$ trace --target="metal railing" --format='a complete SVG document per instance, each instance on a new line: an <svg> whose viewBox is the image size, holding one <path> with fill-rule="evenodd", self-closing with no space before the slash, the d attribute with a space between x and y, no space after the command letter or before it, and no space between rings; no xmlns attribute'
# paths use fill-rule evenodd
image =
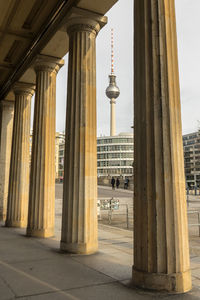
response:
<svg viewBox="0 0 200 300"><path fill-rule="evenodd" d="M132 226L130 226L131 221L133 221L133 215L130 214L130 210L132 212L130 209L128 204L120 204L120 203L119 199L116 199L112 197L113 198L105 199L99 199L98 202L98 218L100 222L101 220L102 222L103 218L108 220L108 224L110 225L115 223L115 225L119 226L122 222L126 224L125 228L126 227L128 229ZM123 219L123 218L124 216L125 218L125 223ZM105 212L107 211L108 213L106 214ZM114 219L115 216L115 221Z"/></svg>
<svg viewBox="0 0 200 300"><path fill-rule="evenodd" d="M132 229L133 227L133 208L131 207L127 204L121 204L119 199L115 198L111 197L113 198L99 199L98 202L98 220L103 222L103 221L110 225L112 225L116 226L120 228ZM196 221L192 220L192 223L188 223L189 228L190 227L198 227L198 233L200 238L200 210L188 210L187 213L189 215L196 215L197 217Z"/></svg>

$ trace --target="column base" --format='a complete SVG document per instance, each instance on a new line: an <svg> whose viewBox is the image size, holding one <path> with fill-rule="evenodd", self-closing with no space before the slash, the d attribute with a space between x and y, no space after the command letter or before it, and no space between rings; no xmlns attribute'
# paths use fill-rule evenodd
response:
<svg viewBox="0 0 200 300"><path fill-rule="evenodd" d="M27 226L27 221L12 221L14 220L10 221L12 220L7 221L6 219L5 223L5 227L11 227L22 228L26 228Z"/></svg>
<svg viewBox="0 0 200 300"><path fill-rule="evenodd" d="M50 229L33 229L27 228L26 235L30 237L34 237L43 238L53 237L54 235L54 228Z"/></svg>
<svg viewBox="0 0 200 300"><path fill-rule="evenodd" d="M71 253L79 254L83 254L87 255L95 253L98 251L98 242L94 243L66 243L61 241L60 245L60 249L63 251Z"/></svg>
<svg viewBox="0 0 200 300"><path fill-rule="evenodd" d="M149 273L136 270L133 265L132 279L133 285L141 288L160 291L164 291L178 293L184 293L190 291L192 287L191 278L191 272L190 270L180 273L165 274L159 273Z"/></svg>

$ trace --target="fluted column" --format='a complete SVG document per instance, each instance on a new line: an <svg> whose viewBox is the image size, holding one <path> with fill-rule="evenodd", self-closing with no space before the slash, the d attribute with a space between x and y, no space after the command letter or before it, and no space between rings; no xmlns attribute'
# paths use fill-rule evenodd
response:
<svg viewBox="0 0 200 300"><path fill-rule="evenodd" d="M14 101L8 101L4 100L0 102L0 221L5 221L6 217L7 207L8 187L9 181L10 159L11 155L12 135L13 128L14 106Z"/></svg>
<svg viewBox="0 0 200 300"><path fill-rule="evenodd" d="M55 192L55 125L56 103L56 77L57 73L64 63L64 61L55 58L43 56L39 56L36 61L34 67L36 74L36 92L35 99L34 122L32 148L32 155L30 179L29 202L27 236L46 237L54 236Z"/></svg>
<svg viewBox="0 0 200 300"><path fill-rule="evenodd" d="M7 209L6 226L13 227L26 227L27 223L28 193L29 181L29 172L30 150L30 123L31 103L31 99L33 95L34 91L34 85L19 82L14 85L15 101L13 131L12 144L11 157L10 172L9 181L8 200Z"/></svg>
<svg viewBox="0 0 200 300"><path fill-rule="evenodd" d="M135 80L134 89L134 135L135 139L134 146L134 180L135 184L134 191L134 254L133 281L135 285L145 288L178 292L185 292L191 289L191 281L188 238L188 230L185 193L185 184L181 120L181 116L177 48L175 13L174 0L135 0L134 5L135 38L134 42L135 48L134 74Z"/></svg>
<svg viewBox="0 0 200 300"><path fill-rule="evenodd" d="M100 29L100 25L97 21L85 18L74 18L68 23L67 30L69 37L69 54L68 77L67 105L66 126L65 160L64 164L63 199L62 231L61 236L61 249L69 252L86 254L95 252L98 248L97 225L97 165L96 132L96 35Z"/></svg>

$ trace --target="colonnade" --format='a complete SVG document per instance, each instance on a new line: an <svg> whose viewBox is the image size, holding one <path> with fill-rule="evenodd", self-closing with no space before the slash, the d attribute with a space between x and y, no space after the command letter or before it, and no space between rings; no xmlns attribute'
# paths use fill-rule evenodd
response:
<svg viewBox="0 0 200 300"><path fill-rule="evenodd" d="M180 97L178 77L177 49L174 0L134 0L135 15L134 22L135 31L134 92L134 145L135 149L134 178L134 252L133 283L140 287L179 292L187 292L191 287L185 191L181 122ZM1 164L6 166L1 170L0 197L1 202L0 209L1 218L5 219L7 202L6 226L27 227L27 236L46 237L54 235L55 172L54 168L55 136L56 74L64 63L61 59L38 55L33 66L36 73L36 86L19 82L13 87L15 95L14 126L13 132L9 184L6 178L7 187L3 187L3 179L8 177L8 160L4 142L11 139L12 108L7 109L2 101L1 108ZM95 42L97 34L105 22L102 17L92 13L87 15L79 14L67 21L66 29L69 37L69 56L65 151L63 210L61 240L61 249L72 253L88 254L96 252L98 248L97 227L96 116L96 55ZM35 90L35 103L31 167L29 176L30 101Z"/></svg>

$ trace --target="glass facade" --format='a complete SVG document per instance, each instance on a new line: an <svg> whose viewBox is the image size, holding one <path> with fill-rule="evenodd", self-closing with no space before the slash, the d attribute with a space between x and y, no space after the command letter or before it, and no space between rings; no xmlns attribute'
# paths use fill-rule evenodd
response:
<svg viewBox="0 0 200 300"><path fill-rule="evenodd" d="M63 141L63 143L59 145L59 153L58 168L58 176L61 181L62 181L64 174L64 154L65 144Z"/></svg>
<svg viewBox="0 0 200 300"><path fill-rule="evenodd" d="M133 173L133 134L130 133L126 134L120 134L116 136L110 137L101 137L97 138L97 173L99 177L102 176L131 176Z"/></svg>
<svg viewBox="0 0 200 300"><path fill-rule="evenodd" d="M133 134L128 134L124 135L120 135L112 137L101 137L97 138L97 172L98 176L131 176L133 173ZM59 148L58 153L59 153L58 166L58 176L62 181L64 174L64 150L65 146L64 141L59 144Z"/></svg>
<svg viewBox="0 0 200 300"><path fill-rule="evenodd" d="M184 158L185 169L186 183L186 187L193 188L199 188L200 186L200 154L199 156L200 152L198 149L200 149L200 132L194 132L196 133L191 133L183 136L183 140Z"/></svg>

